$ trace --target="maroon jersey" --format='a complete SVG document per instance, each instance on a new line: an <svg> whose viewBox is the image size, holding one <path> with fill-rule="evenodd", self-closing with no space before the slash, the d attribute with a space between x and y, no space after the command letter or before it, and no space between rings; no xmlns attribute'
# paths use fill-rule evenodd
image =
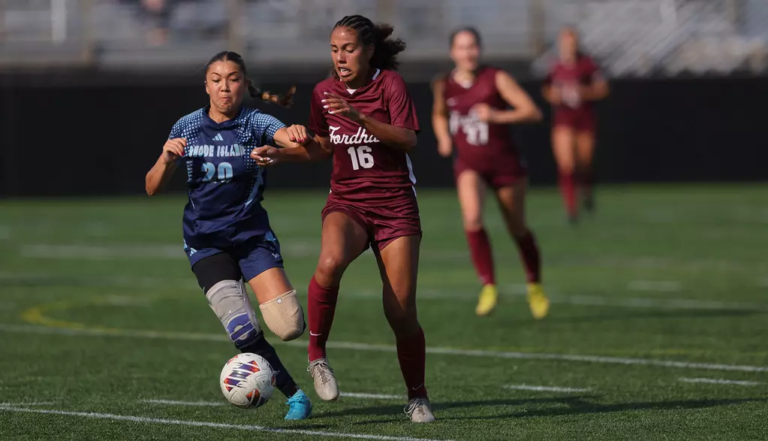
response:
<svg viewBox="0 0 768 441"><path fill-rule="evenodd" d="M580 86L590 85L594 82L602 79L602 75L596 63L589 56L580 56L577 62L571 65L567 65L559 61L553 65L545 81L547 84L560 89L562 100L562 104L555 110L582 110L591 111L591 103L581 101L578 91Z"/></svg>
<svg viewBox="0 0 768 441"><path fill-rule="evenodd" d="M383 123L411 130L418 131L419 127L413 102L400 75L390 70L377 70L371 83L354 91L346 89L345 83L333 77L321 82L315 87L311 103L310 129L319 136L329 138L332 145L334 166L331 181L331 193L336 197L358 202L377 201L404 196L413 197L415 180L407 153L393 149L384 145L364 128L346 117L327 113L322 100L326 98L325 92L334 93L345 98L349 104L362 113Z"/></svg>
<svg viewBox="0 0 768 441"><path fill-rule="evenodd" d="M479 120L472 110L475 105L483 103L489 105L492 109L503 110L509 106L500 94L496 86L496 77L498 69L490 67L484 67L479 70L473 84L458 84L450 74L445 81L444 92L444 98L450 114L449 126L453 141L456 148L458 161L472 168L481 169L492 169L500 162L511 163L519 163L519 154L514 144L508 125L490 124Z"/></svg>

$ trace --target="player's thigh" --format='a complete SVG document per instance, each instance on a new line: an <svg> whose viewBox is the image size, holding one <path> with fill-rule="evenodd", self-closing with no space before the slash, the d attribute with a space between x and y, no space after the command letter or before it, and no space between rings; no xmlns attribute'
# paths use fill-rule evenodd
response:
<svg viewBox="0 0 768 441"><path fill-rule="evenodd" d="M263 304L293 290L293 288L283 268L281 267L272 267L262 272L248 281L256 297L259 304Z"/></svg>
<svg viewBox="0 0 768 441"><path fill-rule="evenodd" d="M465 169L458 174L456 179L457 191L462 213L463 226L466 231L477 231L483 228L483 211L486 189L486 185L482 177L477 171L470 169Z"/></svg>
<svg viewBox="0 0 768 441"><path fill-rule="evenodd" d="M527 190L527 179L523 177L517 180L510 185L501 187L496 190L496 198L508 229L510 233L517 237L526 234L527 230L525 219L525 201Z"/></svg>
<svg viewBox="0 0 768 441"><path fill-rule="evenodd" d="M418 328L416 309L416 298L417 280L421 237L417 235L400 237L390 242L383 248L376 251L377 262L379 267L383 284L383 301L385 313L391 324L403 327L405 332L414 331Z"/></svg>
<svg viewBox="0 0 768 441"><path fill-rule="evenodd" d="M235 256L238 260L238 264L245 280L247 280L260 305L290 291L293 289L283 269L284 264L279 242L274 233L270 231L263 236L253 238L238 246L234 251Z"/></svg>
<svg viewBox="0 0 768 441"><path fill-rule="evenodd" d="M323 219L320 256L315 276L318 283L322 286L329 286L336 285L347 266L366 249L370 241L368 233L364 227L362 219L356 219L357 215L353 212L333 211L326 214Z"/></svg>
<svg viewBox="0 0 768 441"><path fill-rule="evenodd" d="M576 133L575 137L576 155L576 162L578 166L588 166L593 162L595 147L595 135L593 130L583 130Z"/></svg>
<svg viewBox="0 0 768 441"><path fill-rule="evenodd" d="M575 131L573 127L565 125L556 125L552 130L552 142L553 152L559 172L565 174L569 174L574 172L576 164L575 159Z"/></svg>

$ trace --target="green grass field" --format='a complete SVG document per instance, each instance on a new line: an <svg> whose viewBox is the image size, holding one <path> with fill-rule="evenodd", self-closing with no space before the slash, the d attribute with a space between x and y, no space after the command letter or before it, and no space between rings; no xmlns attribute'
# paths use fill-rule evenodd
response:
<svg viewBox="0 0 768 441"><path fill-rule="evenodd" d="M555 190L535 190L528 201L529 219L543 249L545 286L554 303L549 318L538 323L530 317L525 301L523 271L494 204L489 203L487 223L493 238L502 295L501 307L488 319L474 316L477 281L469 261L454 192L422 190L419 195L424 228L418 308L428 343L427 382L439 421L433 425L413 426L402 413L404 391L390 332L382 312L378 271L368 252L345 273L329 352L342 392L396 396L375 398L347 396L335 403L322 403L315 397L306 368L306 340L276 346L286 365L315 402L314 418L291 424L282 420L286 407L280 393L259 410L241 410L225 404L217 383L221 367L235 352L197 286L181 248L182 197L0 201L0 440L283 439L432 439L437 440L602 439L768 439L768 189L765 185L613 187L600 191L598 216L570 229L567 225ZM265 202L284 251L289 275L303 297L319 251L320 213L324 192L298 193L270 191Z"/></svg>

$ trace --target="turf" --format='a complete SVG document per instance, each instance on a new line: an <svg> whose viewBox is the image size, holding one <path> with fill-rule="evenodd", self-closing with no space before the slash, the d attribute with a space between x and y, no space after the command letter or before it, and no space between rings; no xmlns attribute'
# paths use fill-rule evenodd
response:
<svg viewBox="0 0 768 441"><path fill-rule="evenodd" d="M528 199L528 217L544 252L545 285L554 302L549 318L536 323L529 315L523 294L523 270L494 205L489 200L487 222L492 237L502 293L501 307L489 318L477 318L473 311L478 285L469 261L454 193L422 190L419 195L424 231L420 277L419 313L431 350L426 373L438 423L419 427L408 423L401 411L405 400L343 397L338 403L321 403L314 394L306 369L305 341L276 345L286 365L314 400L315 412L311 421L283 422L284 398L278 394L260 410L241 410L225 404L218 387L218 372L234 351L195 283L180 246L182 197L0 201L0 404L0 439L40 440L44 439L340 439L340 434L467 440L542 439L766 439L768 428L768 259L768 189L764 185L658 186L604 188L599 195L599 214L572 228L566 225L558 195L552 190L535 190ZM371 254L366 252L345 274L332 337L330 356L343 392L405 395L389 329L382 313L378 273ZM282 244L289 274L303 297L317 258L323 192L298 193L271 191L265 203ZM546 386L587 390L566 392L507 389L506 385ZM688 383L680 377L752 382L744 384ZM171 400L219 404L210 406L154 404L143 400ZM255 426L304 432L245 432ZM19 409L95 414L20 413ZM699 363L671 365L659 361ZM325 438L314 432L336 433Z"/></svg>

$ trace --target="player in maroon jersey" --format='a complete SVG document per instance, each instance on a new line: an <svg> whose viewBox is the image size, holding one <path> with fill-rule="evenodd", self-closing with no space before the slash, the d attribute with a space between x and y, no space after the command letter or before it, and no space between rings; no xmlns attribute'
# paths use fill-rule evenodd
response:
<svg viewBox="0 0 768 441"><path fill-rule="evenodd" d="M540 253L533 234L528 228L523 214L527 183L525 166L513 141L508 125L539 121L542 115L531 99L506 72L480 64L481 37L474 28L463 28L453 33L450 40L452 58L455 64L455 70L434 82L433 124L440 154L448 158L456 150L454 170L464 227L474 265L483 286L476 310L477 315L487 315L495 308L498 299L491 246L483 224L483 206L487 187L492 189L500 206L508 231L516 243L527 274L529 304L533 316L538 319L545 317L549 308L549 302L541 288Z"/></svg>
<svg viewBox="0 0 768 441"><path fill-rule="evenodd" d="M410 399L405 409L412 422L433 422L434 418L425 386L425 336L417 318L415 297L421 233L420 220L414 187L415 182L408 153L416 144L419 127L413 102L400 75L394 71L397 67L396 54L405 49L404 42L389 38L394 29L387 25L375 25L367 18L357 15L345 17L334 26L329 40L334 67L333 76L315 86L311 103L310 129L314 132L317 142L290 149L261 148L253 156L261 164L283 161L311 161L333 156L334 166L331 181L331 191L322 214L322 241L319 262L308 289L309 356L311 373L318 395L325 401L336 400L340 393L326 354L326 344L333 320L342 275L350 263L371 246L376 257L383 283L383 299L385 315L396 337L397 354ZM296 140L303 145L309 138Z"/></svg>
<svg viewBox="0 0 768 441"><path fill-rule="evenodd" d="M595 62L591 58L580 51L577 32L571 28L566 28L561 31L559 38L559 59L552 67L546 79L542 94L553 107L554 115L552 133L552 145L558 168L560 186L569 220L572 224L578 220L577 187L580 187L585 210L594 211L593 180L593 158L595 146L595 120L591 103L604 99L609 93L608 85Z"/></svg>

